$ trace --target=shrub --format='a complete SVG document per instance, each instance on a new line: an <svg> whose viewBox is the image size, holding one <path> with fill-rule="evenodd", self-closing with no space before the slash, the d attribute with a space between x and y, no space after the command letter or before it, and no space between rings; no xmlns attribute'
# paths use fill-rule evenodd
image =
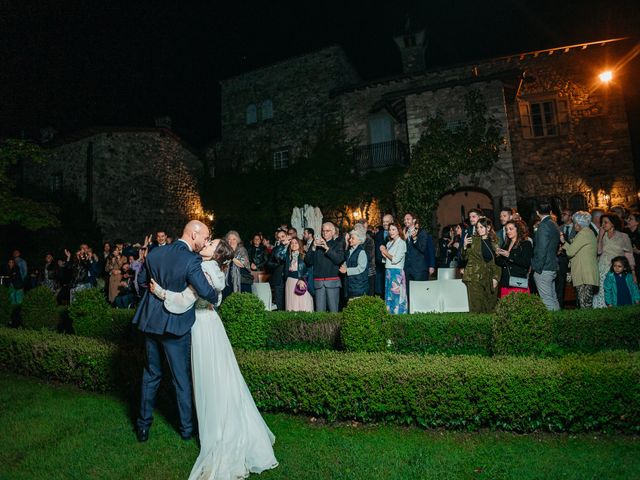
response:
<svg viewBox="0 0 640 480"><path fill-rule="evenodd" d="M605 349L617 349L640 350L640 306L627 306L602 309L586 309L564 310L552 313L551 317L554 341L565 351L595 352Z"/></svg>
<svg viewBox="0 0 640 480"><path fill-rule="evenodd" d="M392 350L401 353L433 353L490 355L491 351L493 316L486 314L454 313L418 313L409 315L390 316L391 328Z"/></svg>
<svg viewBox="0 0 640 480"><path fill-rule="evenodd" d="M269 326L266 319L264 305L260 299L255 295L247 293L232 293L222 303L220 309L220 316L224 323L227 334L233 347L245 349L258 349L266 347Z"/></svg>
<svg viewBox="0 0 640 480"><path fill-rule="evenodd" d="M343 323L341 331L342 343L347 351L363 351L367 352L384 351L387 347L387 341L390 337L390 328L389 315L382 299L375 297L360 297L350 301L343 311Z"/></svg>
<svg viewBox="0 0 640 480"><path fill-rule="evenodd" d="M270 328L266 347L274 349L285 349L302 351L325 350L335 350L340 348L340 334L342 315L338 313L312 312L293 312L273 311L266 314Z"/></svg>
<svg viewBox="0 0 640 480"><path fill-rule="evenodd" d="M538 296L521 293L512 293L500 299L496 308L493 327L493 350L495 354L520 355L538 354L542 353L552 345L551 315Z"/></svg>
<svg viewBox="0 0 640 480"><path fill-rule="evenodd" d="M6 286L0 286L0 325L6 325L10 323L12 316L13 307L11 304L9 290Z"/></svg>
<svg viewBox="0 0 640 480"><path fill-rule="evenodd" d="M236 356L244 376L258 406L266 410L309 414L330 419L354 419L362 421L385 421L431 427L473 430L486 427L525 432L538 430L578 432L605 429L617 429L628 432L640 432L640 354L621 351L592 354L571 354L560 358L452 356L374 353L239 351ZM49 333L0 327L0 369L77 385L86 389L100 391L129 388L137 382L143 359L143 346L117 345L93 339Z"/></svg>
<svg viewBox="0 0 640 480"><path fill-rule="evenodd" d="M22 305L21 310L22 323L25 328L36 329L46 328L52 330L56 330L60 322L60 318L57 303L54 295L48 287L44 286L40 286L30 290L25 294Z"/></svg>
<svg viewBox="0 0 640 480"><path fill-rule="evenodd" d="M69 307L69 316L72 322L72 326L73 330L77 335L100 338L110 338L112 335L114 324L112 317L112 307L108 304L106 299L102 290L95 288L79 291L73 303Z"/></svg>

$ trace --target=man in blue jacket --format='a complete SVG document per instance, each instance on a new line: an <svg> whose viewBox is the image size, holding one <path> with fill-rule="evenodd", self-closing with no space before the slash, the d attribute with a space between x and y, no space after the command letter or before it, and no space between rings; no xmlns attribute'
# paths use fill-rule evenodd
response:
<svg viewBox="0 0 640 480"><path fill-rule="evenodd" d="M543 203L539 205L536 213L540 219L534 238L534 252L531 264L532 269L534 272L534 278L540 297L548 310L559 310L560 308L556 293L555 284L558 268L557 252L560 239L560 229L550 216L551 212L551 205L547 203Z"/></svg>
<svg viewBox="0 0 640 480"><path fill-rule="evenodd" d="M165 309L162 300L146 291L134 316L133 323L145 334L146 360L143 373L140 411L137 423L137 439L142 442L147 440L152 422L156 393L162 377L162 352L168 361L176 393L179 412L181 438L189 440L193 434L193 418L191 372L191 328L195 321L195 312L193 308L182 314L172 314ZM176 242L161 248L156 248L147 255L144 267L138 275L138 284L146 287L152 278L169 291L181 292L191 285L200 296L213 304L217 303L217 292L208 282L201 268L202 259L198 253L209 240L210 233L206 225L194 219L185 226L182 237Z"/></svg>
<svg viewBox="0 0 640 480"><path fill-rule="evenodd" d="M405 234L407 249L404 266L407 288L407 298L410 303L409 292L410 281L426 281L435 271L435 251L432 238L425 230L420 228L416 216L409 212L404 215Z"/></svg>

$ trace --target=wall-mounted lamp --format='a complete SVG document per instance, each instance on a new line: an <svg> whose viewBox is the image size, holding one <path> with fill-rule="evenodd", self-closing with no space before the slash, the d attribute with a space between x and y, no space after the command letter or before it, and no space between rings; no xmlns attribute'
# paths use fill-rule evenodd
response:
<svg viewBox="0 0 640 480"><path fill-rule="evenodd" d="M599 78L602 83L607 83L611 81L613 77L613 74L611 70L606 70L599 74Z"/></svg>

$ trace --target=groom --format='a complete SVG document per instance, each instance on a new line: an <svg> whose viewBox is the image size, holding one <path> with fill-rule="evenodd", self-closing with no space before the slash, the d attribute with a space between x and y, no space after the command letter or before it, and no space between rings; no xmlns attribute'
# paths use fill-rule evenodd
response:
<svg viewBox="0 0 640 480"><path fill-rule="evenodd" d="M192 410L191 359L191 328L195 321L195 312L193 308L182 314L173 314L164 309L163 302L151 293L147 291L142 299L132 322L145 334L146 352L146 360L143 373L140 412L137 422L137 437L140 442L148 440L149 430L153 420L152 414L157 390L162 376L162 351L168 362L176 392L180 421L180 435L186 441L193 435ZM195 289L199 296L214 304L217 300L217 292L208 282L201 268L202 259L197 253L204 247L210 236L209 229L201 222L192 219L185 227L181 238L176 242L165 247L152 250L146 258L145 266L139 274L138 281L140 285L149 283L152 278L166 289L177 292L184 291L189 284Z"/></svg>

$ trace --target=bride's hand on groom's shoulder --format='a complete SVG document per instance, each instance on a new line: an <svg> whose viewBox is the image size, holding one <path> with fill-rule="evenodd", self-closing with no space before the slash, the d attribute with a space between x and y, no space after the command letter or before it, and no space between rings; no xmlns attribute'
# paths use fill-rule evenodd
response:
<svg viewBox="0 0 640 480"><path fill-rule="evenodd" d="M154 295L156 290L157 284L154 279L151 279L151 281L149 285L149 291Z"/></svg>

